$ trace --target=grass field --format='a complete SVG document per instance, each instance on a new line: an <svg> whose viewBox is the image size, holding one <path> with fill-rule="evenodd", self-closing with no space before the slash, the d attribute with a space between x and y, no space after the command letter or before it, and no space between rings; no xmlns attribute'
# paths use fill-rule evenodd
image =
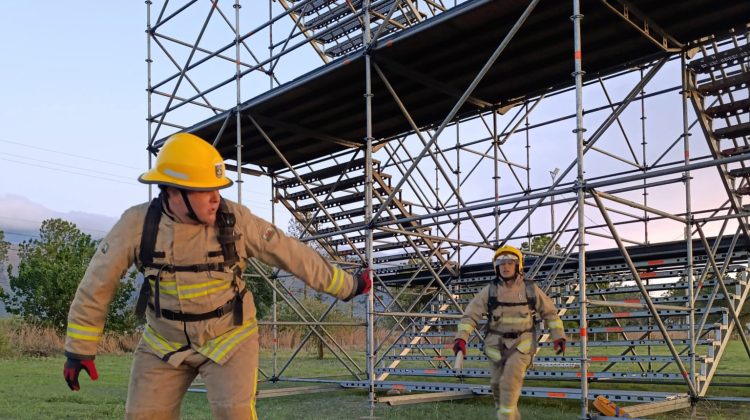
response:
<svg viewBox="0 0 750 420"><path fill-rule="evenodd" d="M63 357L30 358L26 357L0 359L0 419L110 419L123 418L127 384L131 359L129 355L103 355L96 358L100 379L94 383L82 372L81 391L76 393L69 391L62 377ZM257 406L261 419L354 419L370 416L366 392L359 390L343 390L331 392L260 399ZM494 409L488 396L468 400L400 406L377 405L373 414L379 419L494 419ZM524 418L537 420L552 419L557 420L578 418L581 404L576 401L541 399L521 399L520 408ZM312 354L301 354L290 367L287 376L339 375L342 369L336 360L330 356L321 361ZM750 404L730 404L705 401L700 404L693 418L708 419L736 419L749 418ZM750 374L750 363L740 342L732 342L724 357L721 372ZM184 419L210 419L210 413L204 393L192 392L185 397L182 411ZM750 397L750 387L713 387L710 395L729 395ZM261 389L312 385L285 382L278 384L260 383ZM653 417L664 419L691 418L690 410ZM747 382L747 378L720 377L715 380L723 382ZM261 367L270 367L270 354L262 353ZM663 387L653 387L653 391L664 391ZM639 389L652 389L642 384ZM535 381L532 386L544 386Z"/></svg>

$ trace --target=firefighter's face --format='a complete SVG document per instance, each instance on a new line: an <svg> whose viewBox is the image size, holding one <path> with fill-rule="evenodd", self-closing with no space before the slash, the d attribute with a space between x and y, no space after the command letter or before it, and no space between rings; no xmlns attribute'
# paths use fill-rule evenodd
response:
<svg viewBox="0 0 750 420"><path fill-rule="evenodd" d="M188 191L187 196L190 201L190 205L198 218L202 223L212 227L216 220L216 216L220 202L220 194L218 190L212 191ZM188 216L188 208L179 192L175 191L170 196L170 206L173 212L184 222L188 222L191 220Z"/></svg>
<svg viewBox="0 0 750 420"><path fill-rule="evenodd" d="M495 261L495 270L498 276L504 279L509 279L514 278L517 274L518 260L516 256L511 254L501 254Z"/></svg>

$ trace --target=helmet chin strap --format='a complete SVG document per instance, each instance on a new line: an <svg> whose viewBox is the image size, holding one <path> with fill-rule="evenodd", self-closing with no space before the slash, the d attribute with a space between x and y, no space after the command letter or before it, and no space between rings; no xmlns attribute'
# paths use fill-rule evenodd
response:
<svg viewBox="0 0 750 420"><path fill-rule="evenodd" d="M188 217L189 217L193 220L199 223L204 223L200 220L199 220L191 205L187 192L185 189L180 188L179 190L188 211Z"/></svg>

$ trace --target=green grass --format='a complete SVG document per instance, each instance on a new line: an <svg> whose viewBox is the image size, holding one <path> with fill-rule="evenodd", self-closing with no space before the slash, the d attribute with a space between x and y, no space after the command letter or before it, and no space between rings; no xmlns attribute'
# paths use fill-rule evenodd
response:
<svg viewBox="0 0 750 420"><path fill-rule="evenodd" d="M0 358L0 419L123 419L131 356L102 355L96 358L100 379L93 383L83 372L81 382L82 391L74 393L69 391L62 377L63 357L37 358ZM263 399L258 400L257 409L261 419L355 419L370 415L366 392L358 389ZM375 417L386 419L454 419L494 418L494 409L489 396L467 400L400 406L377 405L374 412ZM580 412L579 401L540 399L522 399L520 405L523 418L536 420L555 419L576 419ZM347 373L334 358L329 356L321 362L311 354L301 354L290 366L285 376L343 375ZM750 405L703 402L698 407L696 418L707 419L745 419ZM732 342L723 358L721 372L750 374L750 363L740 342ZM188 393L184 401L182 412L185 419L210 419L210 411L204 393ZM750 397L750 387L717 387L711 389L710 396L728 395ZM664 419L677 419L690 417L690 412L676 412L654 417ZM618 385L623 388L662 391L664 387L643 385ZM261 383L261 389L284 386L308 386L312 384L286 383L277 384ZM271 369L270 354L262 353L261 367L268 371ZM748 378L715 378L716 382L748 382ZM545 386L537 381L526 383L531 386ZM280 369L286 359L282 358L278 364Z"/></svg>

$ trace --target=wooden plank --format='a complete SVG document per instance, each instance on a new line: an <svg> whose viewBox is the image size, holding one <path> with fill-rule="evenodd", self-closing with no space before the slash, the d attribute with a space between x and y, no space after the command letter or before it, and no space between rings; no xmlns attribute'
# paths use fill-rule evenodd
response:
<svg viewBox="0 0 750 420"><path fill-rule="evenodd" d="M304 394L339 391L343 389L340 385L320 385L318 386L297 387L270 389L263 389L259 390L256 399L279 397Z"/></svg>
<svg viewBox="0 0 750 420"><path fill-rule="evenodd" d="M466 391L452 391L432 393L411 394L407 395L384 397L379 397L377 400L378 403L386 403L391 406L398 405L414 404L419 403L444 401L451 400L472 398L476 396L472 391L468 390Z"/></svg>
<svg viewBox="0 0 750 420"><path fill-rule="evenodd" d="M656 414L687 408L691 407L691 402L689 396L685 396L663 401L647 403L624 407L624 409L629 417L639 417Z"/></svg>

